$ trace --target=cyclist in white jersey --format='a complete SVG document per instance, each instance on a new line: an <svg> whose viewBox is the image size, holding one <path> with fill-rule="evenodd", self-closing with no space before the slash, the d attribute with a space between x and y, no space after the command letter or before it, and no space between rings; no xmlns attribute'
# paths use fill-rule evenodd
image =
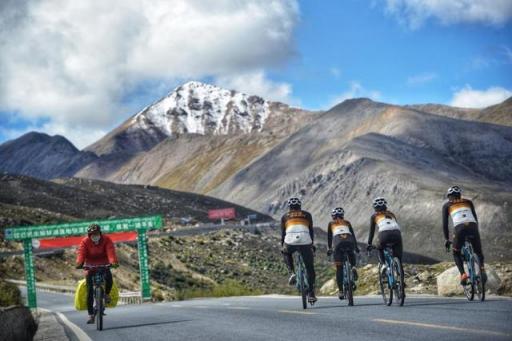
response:
<svg viewBox="0 0 512 341"><path fill-rule="evenodd" d="M458 186L453 186L448 189L447 194L448 200L444 203L442 212L443 220L443 231L445 239L445 246L447 250L452 246L454 260L461 275L460 281L464 286L469 276L464 271L461 249L468 236L474 250L480 260L482 272L482 278L485 283L487 277L484 268L484 260L478 226L478 218L472 201L461 197L462 189ZM453 244L449 239L448 221L451 219L454 230L453 239Z"/></svg>

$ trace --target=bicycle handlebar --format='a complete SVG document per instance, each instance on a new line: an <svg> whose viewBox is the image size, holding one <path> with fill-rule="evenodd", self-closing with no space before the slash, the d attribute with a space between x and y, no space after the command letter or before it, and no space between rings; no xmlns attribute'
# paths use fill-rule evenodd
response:
<svg viewBox="0 0 512 341"><path fill-rule="evenodd" d="M112 264L107 264L103 265L84 265L83 268L85 270L90 270L103 268L104 269L108 269L112 267Z"/></svg>

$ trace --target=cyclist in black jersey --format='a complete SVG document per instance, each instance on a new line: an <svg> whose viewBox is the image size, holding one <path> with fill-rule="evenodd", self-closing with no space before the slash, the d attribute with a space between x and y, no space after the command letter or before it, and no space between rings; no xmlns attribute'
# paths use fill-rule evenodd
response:
<svg viewBox="0 0 512 341"><path fill-rule="evenodd" d="M328 248L327 255L330 256L334 253L334 260L336 267L336 280L338 287L338 297L340 300L345 298L343 290L343 272L344 256L343 252L348 252L349 260L352 267L354 281L357 281L356 260L355 252L359 253L356 237L351 224L349 221L344 219L344 208L338 207L331 211L332 220L328 225L327 229L328 235ZM333 249L333 241L334 243L334 252Z"/></svg>
<svg viewBox="0 0 512 341"><path fill-rule="evenodd" d="M299 198L293 197L288 200L289 211L281 217L281 243L283 256L288 269L291 274L289 281L290 286L296 283L295 271L292 254L296 251L300 252L304 261L308 278L309 288L309 301L313 303L317 301L315 294L315 284L316 276L314 266L314 254L315 248L313 244L314 240L313 220L310 213L301 209L302 202Z"/></svg>
<svg viewBox="0 0 512 341"><path fill-rule="evenodd" d="M448 251L452 245L454 261L461 275L460 280L461 284L465 286L468 276L464 270L461 249L467 237L471 242L473 248L481 263L482 279L485 284L487 277L484 268L484 258L478 226L478 218L472 201L467 199L463 199L461 193L463 192L459 186L451 186L447 192L447 201L444 203L442 211L443 221L443 230L445 241L445 246ZM454 230L453 243L450 241L448 225L451 218Z"/></svg>

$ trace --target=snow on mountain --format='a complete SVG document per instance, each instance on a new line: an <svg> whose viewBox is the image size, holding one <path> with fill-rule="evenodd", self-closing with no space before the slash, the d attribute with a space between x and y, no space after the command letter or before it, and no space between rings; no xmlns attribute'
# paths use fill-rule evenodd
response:
<svg viewBox="0 0 512 341"><path fill-rule="evenodd" d="M129 130L157 128L163 133L168 136L185 133L223 135L238 133L249 133L255 131L261 131L265 122L269 115L269 103L260 97L247 95L239 92L223 89L213 85L192 81L176 88L166 97L139 112L131 120Z"/></svg>

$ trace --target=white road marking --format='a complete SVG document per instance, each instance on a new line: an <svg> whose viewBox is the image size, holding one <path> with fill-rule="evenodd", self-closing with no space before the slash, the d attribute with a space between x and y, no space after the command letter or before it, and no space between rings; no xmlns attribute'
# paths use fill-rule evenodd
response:
<svg viewBox="0 0 512 341"><path fill-rule="evenodd" d="M252 309L248 307L238 306L229 306L231 307L227 307L227 309L240 310L250 310Z"/></svg>
<svg viewBox="0 0 512 341"><path fill-rule="evenodd" d="M39 309L46 312L55 313L64 324L69 327L78 339L78 340L83 341L92 341L92 340L82 329L72 322L68 320L66 316L63 314L59 312L55 312L44 308L37 308Z"/></svg>
<svg viewBox="0 0 512 341"><path fill-rule="evenodd" d="M493 335L500 336L511 336L511 334L480 329L476 329L457 327L444 325L430 324L411 321L388 320L386 319L373 319L373 321L382 323L395 324L401 324L420 327L437 329L452 330L450 331L464 332Z"/></svg>
<svg viewBox="0 0 512 341"><path fill-rule="evenodd" d="M283 313L295 314L310 315L318 315L318 313L305 311L301 311L285 310L278 310L278 312Z"/></svg>

